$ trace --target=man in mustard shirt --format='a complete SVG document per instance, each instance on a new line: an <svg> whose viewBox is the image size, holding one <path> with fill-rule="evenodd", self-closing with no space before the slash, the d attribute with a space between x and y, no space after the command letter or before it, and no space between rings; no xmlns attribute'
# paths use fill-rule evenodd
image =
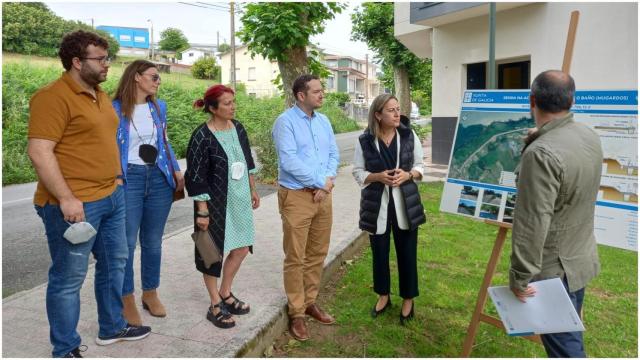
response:
<svg viewBox="0 0 640 360"><path fill-rule="evenodd" d="M49 271L46 304L54 357L82 357L80 353L81 338L76 329L80 312L80 290L86 275L91 253L95 258L95 293L98 310L99 332L95 342L99 345L107 345L118 341L143 339L151 332L149 327L128 325L122 315L121 295L128 250L125 233L125 196L121 186L119 156L116 140L116 133L119 121L108 96L98 85L106 80L110 60L107 53L108 45L106 40L91 32L77 31L64 36L58 52L65 70L59 79L37 91L31 99L28 138L28 153L39 179L34 198L35 209L44 222L52 262ZM97 231L94 237L86 235L91 227ZM67 231L71 227L78 231L75 238Z"/></svg>
<svg viewBox="0 0 640 360"><path fill-rule="evenodd" d="M594 233L594 219L595 203L599 187L603 157L600 137L587 126L575 122L570 109L573 103L575 88L574 80L567 74L552 70L541 73L536 77L531 86L530 104L537 131L530 134L526 141L517 175L517 200L514 212L511 263L509 275L511 289L523 303L527 297L535 296L535 284L529 286L530 282L558 277L562 280L576 311L580 314L587 283L599 273L600 267ZM547 334L541 336L548 357L586 357L583 343L582 332Z"/></svg>

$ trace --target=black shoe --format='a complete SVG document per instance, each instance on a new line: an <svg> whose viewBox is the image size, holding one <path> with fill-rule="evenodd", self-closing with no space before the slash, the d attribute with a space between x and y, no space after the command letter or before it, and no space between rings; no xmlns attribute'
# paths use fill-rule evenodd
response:
<svg viewBox="0 0 640 360"><path fill-rule="evenodd" d="M128 324L122 331L115 335L107 337L100 337L100 336L96 338L96 344L102 346L112 344L116 342L123 341L133 341L142 339L146 337L150 334L151 330L150 326L133 326Z"/></svg>
<svg viewBox="0 0 640 360"><path fill-rule="evenodd" d="M220 301L220 303L209 307L208 314L207 312L206 318L210 321L217 327L224 329L231 328L235 326L235 321L232 319L232 321L227 321L232 318L232 315L228 310L226 305L225 305L224 301ZM214 308L218 308L219 310L217 314L214 314L213 311Z"/></svg>
<svg viewBox="0 0 640 360"><path fill-rule="evenodd" d="M390 295L387 295L387 302L382 309L378 310L376 310L376 307L377 303L375 304L374 305L371 311L371 316L374 318L385 312L391 305L391 302Z"/></svg>
<svg viewBox="0 0 640 360"><path fill-rule="evenodd" d="M87 350L87 346L85 345L81 345L81 346L76 348L70 352L62 356L64 358L83 358L83 356L79 353L84 352Z"/></svg>
<svg viewBox="0 0 640 360"><path fill-rule="evenodd" d="M402 313L402 306L401 308L400 317L400 321L401 325L405 325L405 323L414 318L414 302L412 301L411 309L408 315L404 316Z"/></svg>
<svg viewBox="0 0 640 360"><path fill-rule="evenodd" d="M225 304L226 309L233 315L244 315L250 312L250 306L244 307L245 303L234 296L230 291L229 296L225 297L220 296L222 300ZM233 302L229 303L228 304L227 300L232 298Z"/></svg>

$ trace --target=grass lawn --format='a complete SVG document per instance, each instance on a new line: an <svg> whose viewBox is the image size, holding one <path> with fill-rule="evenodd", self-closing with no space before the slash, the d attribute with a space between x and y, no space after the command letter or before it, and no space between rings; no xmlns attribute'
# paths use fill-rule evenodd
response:
<svg viewBox="0 0 640 360"><path fill-rule="evenodd" d="M397 295L397 276L395 253L391 253L392 285L392 308L376 320L368 314L376 299L372 290L371 255L368 246L353 262L346 264L325 288L319 302L337 318L337 326L322 326L310 320L311 340L301 343L282 336L273 347L272 356L312 357L459 357L482 279L497 231L496 227L466 218L438 212L443 184L434 183L421 185L422 198L427 212L428 222L420 228L418 262L420 295L415 303L416 319L405 327L398 325L401 300ZM637 326L637 253L605 246L598 246L603 272L587 286L584 309L586 354L591 357L638 357ZM509 337L501 330L482 322L479 328L472 357L547 357L542 346L520 338ZM507 241L493 283L498 286L507 284L511 241ZM484 312L498 316L489 298Z"/></svg>

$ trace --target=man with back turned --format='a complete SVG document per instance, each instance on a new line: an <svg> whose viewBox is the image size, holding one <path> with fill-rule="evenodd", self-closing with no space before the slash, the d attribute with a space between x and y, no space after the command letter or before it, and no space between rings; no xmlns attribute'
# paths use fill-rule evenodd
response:
<svg viewBox="0 0 640 360"><path fill-rule="evenodd" d="M560 278L576 310L580 315L587 283L599 273L600 266L594 234L594 218L595 204L600 181L603 158L601 143L598 135L585 125L576 123L570 110L574 100L575 88L574 80L567 74L553 70L542 72L536 77L531 86L530 103L532 114L538 130L528 136L517 173L517 200L514 212L511 263L509 275L510 286L514 294L524 303L528 297L535 296L535 281L552 278ZM586 357L581 331L541 335L548 357Z"/></svg>

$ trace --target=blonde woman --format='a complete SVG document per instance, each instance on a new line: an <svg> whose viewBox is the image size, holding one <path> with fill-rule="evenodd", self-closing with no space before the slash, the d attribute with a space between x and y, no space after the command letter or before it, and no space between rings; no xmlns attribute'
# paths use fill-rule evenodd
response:
<svg viewBox="0 0 640 360"><path fill-rule="evenodd" d="M353 176L361 187L360 228L370 233L370 242L373 258L373 274L374 290L380 297L370 313L375 318L391 306L389 261L390 239L392 231L396 250L399 276L399 294L403 299L399 320L403 324L414 317L414 298L419 295L416 257L417 253L417 235L419 225L426 222L424 211L417 186L414 181L423 178L423 155L422 146L416 134L410 128L409 119L401 114L398 99L390 94L382 94L375 98L369 110L368 127L359 138L355 147Z"/></svg>

